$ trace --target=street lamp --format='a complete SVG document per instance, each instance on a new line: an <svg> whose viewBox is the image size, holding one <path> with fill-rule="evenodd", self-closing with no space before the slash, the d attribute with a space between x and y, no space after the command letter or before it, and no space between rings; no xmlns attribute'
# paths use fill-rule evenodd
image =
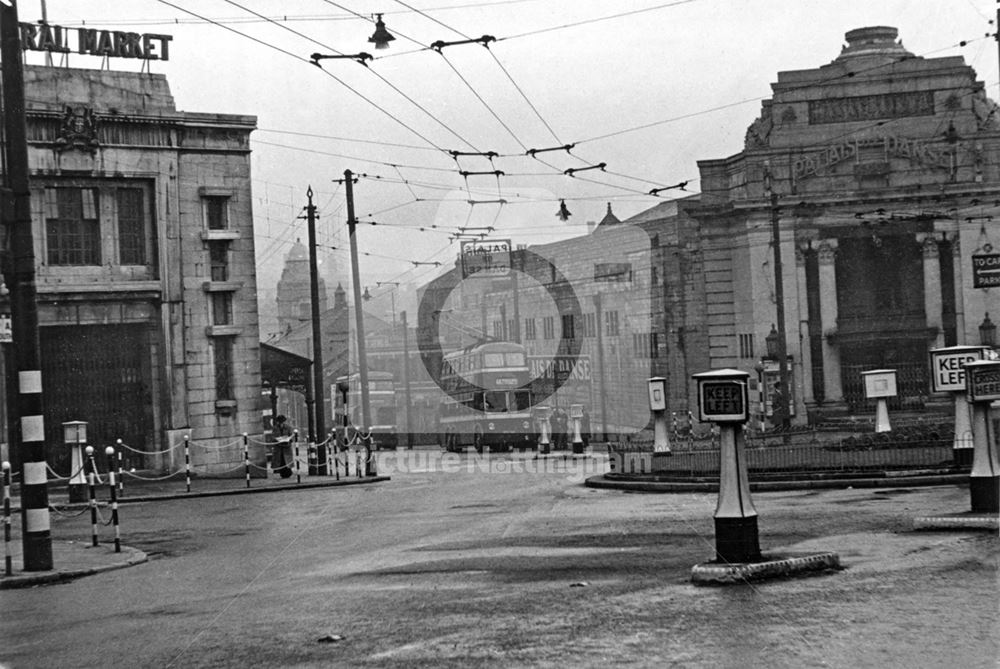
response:
<svg viewBox="0 0 1000 669"><path fill-rule="evenodd" d="M385 49L389 47L389 42L396 39L392 34L387 31L385 24L382 18L383 13L376 13L375 30L371 37L368 38L368 42L373 43L376 49Z"/></svg>
<svg viewBox="0 0 1000 669"><path fill-rule="evenodd" d="M767 358L775 360L778 358L780 349L779 346L779 335L774 324L772 326L770 333L765 337L766 353Z"/></svg>
<svg viewBox="0 0 1000 669"><path fill-rule="evenodd" d="M996 344L996 333L997 327L990 319L988 312L987 312L982 322L979 326L980 342L983 346L993 348Z"/></svg>

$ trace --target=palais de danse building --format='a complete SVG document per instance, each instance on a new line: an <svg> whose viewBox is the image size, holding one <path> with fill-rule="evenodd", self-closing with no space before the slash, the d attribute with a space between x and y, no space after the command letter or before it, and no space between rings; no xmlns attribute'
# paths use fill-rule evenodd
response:
<svg viewBox="0 0 1000 669"><path fill-rule="evenodd" d="M741 368L763 382L760 414L770 413L767 395L777 377L777 361L766 357L765 340L775 327L777 310L771 222L776 215L780 232L786 339L794 424L873 412L864 397L860 372L883 368L897 369L899 395L889 406L918 411L948 406L947 398L931 396L928 385L928 350L939 346L980 343L979 326L1000 314L999 287L978 269L991 262L1000 268L1000 117L983 84L961 57L925 58L908 53L892 27L870 27L850 31L838 57L816 69L781 72L747 131L743 150L727 158L699 161L701 194L660 204L622 223L610 212L589 236L527 249L533 257L553 258L567 276L588 277L575 285L581 313L572 316L544 280L521 279L515 304L509 280L438 280L437 287L455 286L446 314L464 306L467 320L492 337L521 339L532 353L551 356L557 341L567 334L582 341L580 351L592 372L586 380L568 382L549 404L585 403L600 430L604 412L611 432L637 429L626 407L645 407L645 377L667 377L670 411L683 416L695 406L691 374L717 368ZM615 227L645 229L647 242L613 235ZM526 269L515 249L511 264Z"/></svg>

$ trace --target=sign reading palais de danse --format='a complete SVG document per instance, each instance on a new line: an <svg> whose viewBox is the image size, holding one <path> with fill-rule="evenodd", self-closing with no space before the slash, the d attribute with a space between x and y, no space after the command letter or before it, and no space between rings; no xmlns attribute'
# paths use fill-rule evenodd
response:
<svg viewBox="0 0 1000 669"><path fill-rule="evenodd" d="M85 28L71 28L43 23L39 24L19 23L22 49L27 50L69 53L74 51L70 45L70 33L76 33L75 50L79 54L153 60L169 60L169 42L173 39L170 35L116 31Z"/></svg>

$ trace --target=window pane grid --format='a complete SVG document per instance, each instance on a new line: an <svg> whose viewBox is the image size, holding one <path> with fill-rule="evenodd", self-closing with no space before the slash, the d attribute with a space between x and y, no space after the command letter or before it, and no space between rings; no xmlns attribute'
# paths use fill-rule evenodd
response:
<svg viewBox="0 0 1000 669"><path fill-rule="evenodd" d="M142 189L128 188L117 189L119 249L120 261L122 265L146 265L146 248L143 194Z"/></svg>

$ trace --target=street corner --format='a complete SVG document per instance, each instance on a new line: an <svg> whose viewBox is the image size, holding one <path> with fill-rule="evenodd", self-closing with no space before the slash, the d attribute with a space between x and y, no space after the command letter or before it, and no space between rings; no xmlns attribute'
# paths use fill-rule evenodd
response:
<svg viewBox="0 0 1000 669"><path fill-rule="evenodd" d="M113 544L100 544L96 547L84 541L58 541L52 543L52 569L32 571L14 568L10 575L5 574L0 577L0 589L24 588L70 580L108 571L137 565L148 561L148 554L138 549L122 545L117 552ZM18 548L12 556L12 563L16 565L22 563L18 542Z"/></svg>
<svg viewBox="0 0 1000 669"><path fill-rule="evenodd" d="M805 575L818 575L842 570L839 556L831 551L822 553L767 555L759 561L747 563L725 563L713 562L699 563L692 568L691 581L696 585L736 585L754 581L789 578Z"/></svg>

